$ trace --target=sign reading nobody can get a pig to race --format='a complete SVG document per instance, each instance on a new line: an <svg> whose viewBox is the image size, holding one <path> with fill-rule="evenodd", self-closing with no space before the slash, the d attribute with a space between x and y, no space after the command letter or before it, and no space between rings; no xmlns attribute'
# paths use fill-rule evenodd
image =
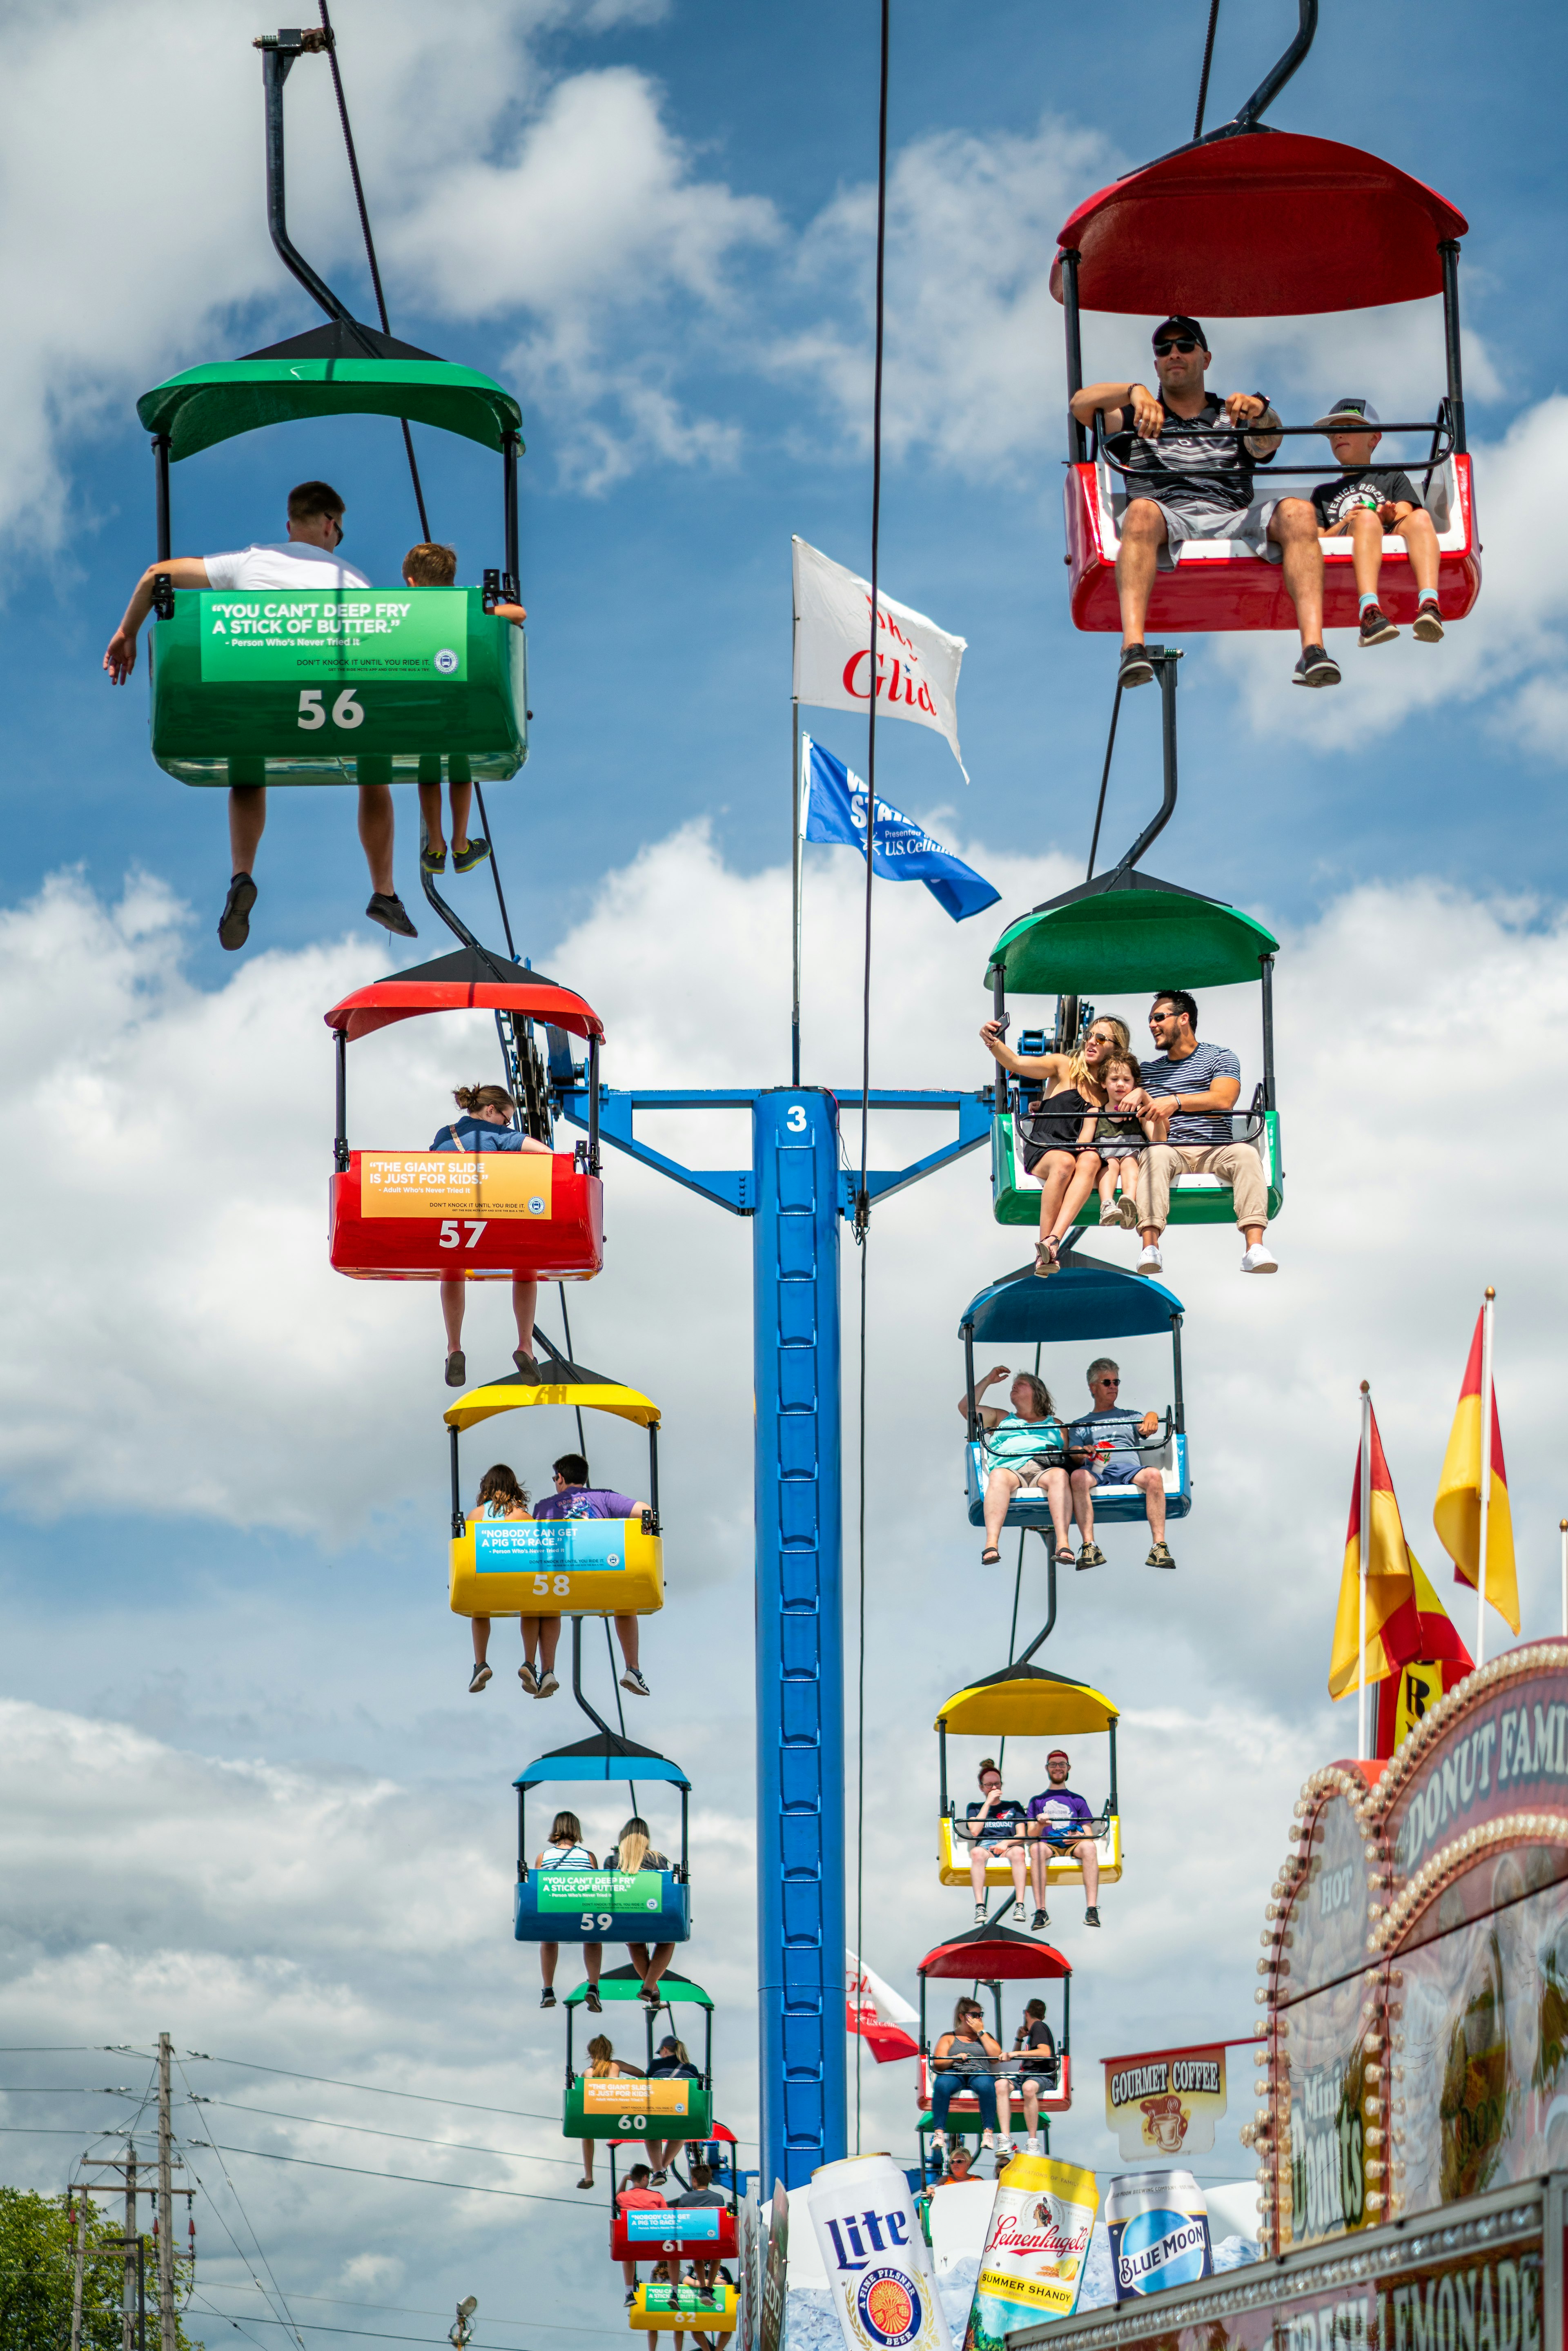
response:
<svg viewBox="0 0 1568 2351"><path fill-rule="evenodd" d="M202 678L214 681L266 683L347 677L461 684L466 677L468 595L465 590L384 590L348 589L315 592L201 592L199 627Z"/></svg>

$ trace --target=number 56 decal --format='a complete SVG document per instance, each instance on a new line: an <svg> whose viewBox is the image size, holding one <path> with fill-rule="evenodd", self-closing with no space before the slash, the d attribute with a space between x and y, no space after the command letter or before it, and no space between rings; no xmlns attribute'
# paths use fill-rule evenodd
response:
<svg viewBox="0 0 1568 2351"><path fill-rule="evenodd" d="M303 689L299 695L298 726L309 732L323 727L328 722L328 715L322 705L323 689ZM331 722L337 727L350 730L359 726L367 714L356 699L355 689L347 687L337 695L330 713Z"/></svg>

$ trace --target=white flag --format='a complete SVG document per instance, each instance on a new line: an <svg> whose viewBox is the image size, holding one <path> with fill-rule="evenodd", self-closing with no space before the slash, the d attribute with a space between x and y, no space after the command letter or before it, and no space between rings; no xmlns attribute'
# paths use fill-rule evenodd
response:
<svg viewBox="0 0 1568 2351"><path fill-rule="evenodd" d="M852 1950L846 1949L846 2030L863 2035L877 2063L894 2062L918 2054L918 2045L903 2028L918 2022L917 2011L859 1959Z"/></svg>
<svg viewBox="0 0 1568 2351"><path fill-rule="evenodd" d="M852 711L867 709L871 696L871 591L869 582L833 562L797 536L792 540L795 629L793 693L799 703ZM878 714L911 720L944 734L963 770L956 726L956 698L966 639L949 634L926 617L879 592L875 688Z"/></svg>

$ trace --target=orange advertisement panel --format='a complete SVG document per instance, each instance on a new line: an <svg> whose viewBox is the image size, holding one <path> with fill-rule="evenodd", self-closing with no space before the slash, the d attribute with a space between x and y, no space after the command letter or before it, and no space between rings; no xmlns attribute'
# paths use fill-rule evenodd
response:
<svg viewBox="0 0 1568 2351"><path fill-rule="evenodd" d="M656 2079L650 2081L622 2079L598 2080L589 2076L582 2084L584 2116L606 2113L685 2117L689 2113L689 2081L683 2079Z"/></svg>
<svg viewBox="0 0 1568 2351"><path fill-rule="evenodd" d="M553 1157L544 1153L366 1152L360 1155L361 1213L364 1217L517 1218L549 1219L552 1214Z"/></svg>

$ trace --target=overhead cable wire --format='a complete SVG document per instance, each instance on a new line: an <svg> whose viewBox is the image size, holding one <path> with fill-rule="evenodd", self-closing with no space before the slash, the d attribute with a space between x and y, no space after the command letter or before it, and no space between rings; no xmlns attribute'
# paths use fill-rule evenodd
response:
<svg viewBox="0 0 1568 2351"><path fill-rule="evenodd" d="M322 2117L307 2116L277 2110L259 2109L243 2104L204 2096L197 2103L214 2105L229 2111L288 2121L312 2127L322 2127L456 2151L476 2152L507 2160L529 2160L567 2165L580 2170L580 2159L537 2155L522 2151L491 2147L476 2143L453 2142L421 2135L406 2134Z"/></svg>
<svg viewBox="0 0 1568 2351"><path fill-rule="evenodd" d="M260 2072L281 2078L307 2081L319 2085L339 2087L363 2094L396 2097L414 2102L436 2104L463 2110L499 2115L510 2118L557 2121L557 2114L499 2107L429 2094L358 2083L337 2077L327 2077L205 2053L185 2052L185 2058Z"/></svg>
<svg viewBox="0 0 1568 2351"><path fill-rule="evenodd" d="M858 1970L863 1976L863 1892L866 1532L867 1274L870 1234L862 1237L860 1257L858 1537L857 1771L855 1945ZM863 2031L855 2035L856 2129L855 2150L858 2157L862 2150L862 2071Z"/></svg>
<svg viewBox="0 0 1568 2351"><path fill-rule="evenodd" d="M223 2158L225 2149L212 2142L204 2142L220 2155L220 2168L236 2208L256 2248L256 2254L272 2285L277 2304L282 2310L288 2325L298 2340L286 2297L278 2285L268 2257ZM187 2095L191 2095L191 2085L183 2063L176 2057L175 2062L178 2065ZM240 2249L230 2230L231 2242L235 2242L237 2252Z"/></svg>
<svg viewBox="0 0 1568 2351"><path fill-rule="evenodd" d="M382 2305L354 2299L308 2294L296 2292L292 2298L298 2303L376 2313L382 2314L432 2316L444 2318L445 2311L410 2305ZM567 2332L615 2336L621 2340L625 2330L602 2327L586 2327L545 2320L519 2319L503 2320L491 2323L536 2327L542 2332ZM244 2290L240 2281L226 2284L215 2283L207 2290L214 2292Z"/></svg>
<svg viewBox="0 0 1568 2351"><path fill-rule="evenodd" d="M862 1003L862 1071L860 1180L855 1221L856 1239L862 1238L869 1217L868 1173L871 1031L871 970L876 772L876 733L879 679L878 671L880 528L884 345L889 60L891 0L882 0L881 14L877 205L875 258L872 516L871 520L871 605L868 695L868 755Z"/></svg>
<svg viewBox="0 0 1568 2351"><path fill-rule="evenodd" d="M546 2201L580 2211L585 2208L570 2199L561 2199L529 2191L441 2179L428 2175L408 2175L339 2164L269 2150L238 2147L207 2140L192 2140L193 2146L211 2147L213 2151L383 2180L503 2197L512 2200Z"/></svg>
<svg viewBox="0 0 1568 2351"><path fill-rule="evenodd" d="M474 789L485 838L489 846L489 863L508 954L514 963L517 960L499 872L495 841L490 830L480 785L476 778L474 782Z"/></svg>
<svg viewBox="0 0 1568 2351"><path fill-rule="evenodd" d="M354 144L337 54L335 34L330 22L327 0L319 0L319 16L326 40L326 48L378 314L383 334L391 336L390 321ZM409 423L406 417L400 421L424 542L432 538Z"/></svg>

